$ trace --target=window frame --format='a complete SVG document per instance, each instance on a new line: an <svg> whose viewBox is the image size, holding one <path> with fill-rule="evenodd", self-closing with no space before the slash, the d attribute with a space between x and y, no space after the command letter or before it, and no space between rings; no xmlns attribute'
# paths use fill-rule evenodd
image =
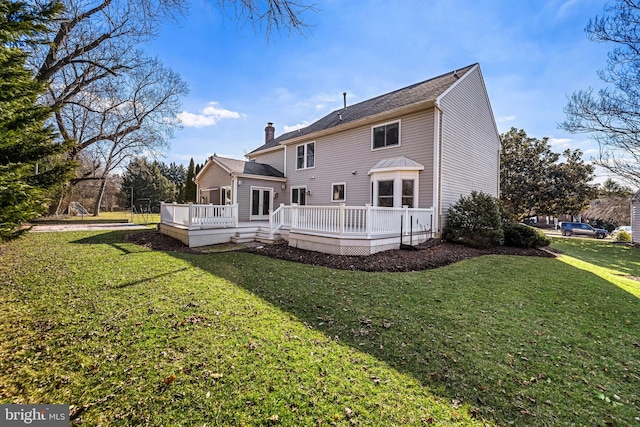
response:
<svg viewBox="0 0 640 427"><path fill-rule="evenodd" d="M316 141L312 141L305 143L296 145L295 156L295 162L296 170L312 169L315 168ZM309 167L309 153L308 146L313 145L313 165ZM298 152L300 147L303 147L303 158L302 156L303 163L303 167L299 167L298 163L299 157Z"/></svg>
<svg viewBox="0 0 640 427"><path fill-rule="evenodd" d="M333 203L345 203L346 201L346 182L340 182L336 183L332 183L331 186L331 191L330 196L332 204ZM335 192L335 187L338 186L342 186L343 188L342 192L344 196L340 199L336 199L334 198Z"/></svg>
<svg viewBox="0 0 640 427"><path fill-rule="evenodd" d="M290 198L291 204L295 204L303 206L307 204L307 186L294 186L290 187ZM294 190L297 190L299 195L301 190L305 195L304 197L305 199L305 203L301 205L299 202L299 198L297 202L294 202L294 198L293 196Z"/></svg>
<svg viewBox="0 0 640 427"><path fill-rule="evenodd" d="M416 179L409 179L401 178L401 186L402 190L401 197L401 206L408 206L410 209L415 207L414 199L415 201L415 191ZM411 182L411 194L406 196L405 192L405 182ZM405 199L410 199L411 203L405 203Z"/></svg>
<svg viewBox="0 0 640 427"><path fill-rule="evenodd" d="M393 148L401 146L401 119L392 121L378 124L371 126L371 151L375 151ZM398 143L391 145L386 144L386 128L385 131L385 145L379 147L375 147L375 129L389 126L389 125L398 124Z"/></svg>
<svg viewBox="0 0 640 427"><path fill-rule="evenodd" d="M230 186L221 186L220 189L220 205L231 205L233 204L232 191L232 187ZM226 198L227 193L228 191L229 197L230 195L229 199ZM225 203L227 202L227 199L230 203Z"/></svg>
<svg viewBox="0 0 640 427"><path fill-rule="evenodd" d="M376 206L383 207L394 207L395 185L395 179L385 179L383 180L378 180L377 182L378 192L377 197ZM386 185L390 184L390 190L391 190L390 194L384 195L380 195L380 186L383 182ZM386 206L380 203L382 198L386 200L391 200L391 206Z"/></svg>
<svg viewBox="0 0 640 427"><path fill-rule="evenodd" d="M370 201L373 206L380 206L379 199L379 182L384 181L393 181L393 207L402 207L403 190L402 181L410 180L414 180L413 191L413 208L420 208L420 193L419 189L420 183L420 170L389 170L387 171L379 171L371 174L371 197Z"/></svg>

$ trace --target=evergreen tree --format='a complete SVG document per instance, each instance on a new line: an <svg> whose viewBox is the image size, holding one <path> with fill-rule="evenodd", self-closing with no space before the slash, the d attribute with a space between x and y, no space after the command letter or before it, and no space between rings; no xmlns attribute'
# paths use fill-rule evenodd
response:
<svg viewBox="0 0 640 427"><path fill-rule="evenodd" d="M527 136L524 130L512 128L506 133L502 134L500 185L501 192L500 199L506 216L513 220L519 220L534 215L578 214L596 194L596 187L589 183L593 177L594 166L586 163L582 160L582 152L578 150L573 151L567 150L561 155L552 151L547 138L538 139Z"/></svg>
<svg viewBox="0 0 640 427"><path fill-rule="evenodd" d="M162 174L156 162L149 162L144 158L135 158L129 163L122 177L122 189L129 189L133 186L134 196L134 204L137 209L146 209L149 205L154 212L159 210L160 201L173 201L175 198L175 188L171 182ZM131 197L130 190L122 192L122 198Z"/></svg>
<svg viewBox="0 0 640 427"><path fill-rule="evenodd" d="M45 91L45 86L35 81L32 75L25 67L26 53L19 47L41 42L46 32L45 23L61 11L59 3L18 2L7 0L0 0L0 113L0 190L0 240L14 239L24 232L23 224L40 216L48 207L47 192L63 183L69 178L73 165L59 160L59 155L68 151L70 145L56 142L54 132L44 124L52 113L50 109L37 104L38 97Z"/></svg>
<svg viewBox="0 0 640 427"><path fill-rule="evenodd" d="M187 172L186 184L185 189L185 202L190 203L188 202L195 203L196 201L196 196L197 188L196 184L193 180L196 174L195 169L194 162L193 158L191 158Z"/></svg>

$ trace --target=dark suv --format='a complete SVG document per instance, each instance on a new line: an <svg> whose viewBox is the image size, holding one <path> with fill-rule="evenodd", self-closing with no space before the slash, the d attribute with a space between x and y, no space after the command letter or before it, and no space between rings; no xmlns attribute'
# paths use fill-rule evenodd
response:
<svg viewBox="0 0 640 427"><path fill-rule="evenodd" d="M582 236L589 236L601 239L605 238L607 234L607 231L603 229L596 229L589 225L590 224L571 222L562 222L560 226L561 231L563 236L579 235Z"/></svg>

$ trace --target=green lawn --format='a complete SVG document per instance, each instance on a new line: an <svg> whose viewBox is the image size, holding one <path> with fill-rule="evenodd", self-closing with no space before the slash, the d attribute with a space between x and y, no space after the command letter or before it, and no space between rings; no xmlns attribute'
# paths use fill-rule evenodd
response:
<svg viewBox="0 0 640 427"><path fill-rule="evenodd" d="M0 403L70 403L75 420L88 425L419 425L424 424L459 425L635 425L640 414L640 286L627 276L640 276L640 250L584 239L555 239L553 247L565 253L558 259L488 256L465 261L441 269L414 273L357 273L303 265L241 253L194 255L156 252L124 242L124 232L31 233L21 240L0 246L0 397Z"/></svg>

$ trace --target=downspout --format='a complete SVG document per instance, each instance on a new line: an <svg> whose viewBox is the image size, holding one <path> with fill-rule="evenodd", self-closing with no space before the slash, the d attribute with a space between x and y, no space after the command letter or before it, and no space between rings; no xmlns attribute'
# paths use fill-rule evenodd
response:
<svg viewBox="0 0 640 427"><path fill-rule="evenodd" d="M434 193L433 198L435 202L438 210L434 212L434 224L433 228L436 230L436 234L441 234L442 212L442 143L442 132L443 112L438 101L436 101L434 109L435 113L434 124L435 129L434 134L434 182L433 189Z"/></svg>
<svg viewBox="0 0 640 427"><path fill-rule="evenodd" d="M284 154L283 155L284 157L283 170L284 168L283 172L285 179L287 176L287 155L286 157L287 150L287 146L285 145L283 150Z"/></svg>

